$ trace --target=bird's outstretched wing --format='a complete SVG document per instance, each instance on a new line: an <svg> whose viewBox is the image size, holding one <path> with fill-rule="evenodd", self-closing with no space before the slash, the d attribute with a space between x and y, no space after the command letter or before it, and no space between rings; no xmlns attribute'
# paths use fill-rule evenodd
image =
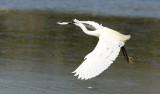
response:
<svg viewBox="0 0 160 94"><path fill-rule="evenodd" d="M90 79L97 76L101 73L111 65L118 55L120 51L120 49L124 44L124 42L119 40L113 41L109 41L111 40L104 38L106 39L104 39L100 37L100 38L97 45L93 51L86 56L84 61L83 62L73 73L75 73L75 76L78 76L78 79L82 79L80 80L86 79L84 80Z"/></svg>

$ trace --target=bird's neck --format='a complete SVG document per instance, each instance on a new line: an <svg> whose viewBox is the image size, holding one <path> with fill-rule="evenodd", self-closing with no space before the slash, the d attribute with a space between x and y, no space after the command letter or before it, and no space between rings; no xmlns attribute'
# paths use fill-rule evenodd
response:
<svg viewBox="0 0 160 94"><path fill-rule="evenodd" d="M78 26L80 27L85 34L93 36L99 37L99 33L96 31L90 31L83 25Z"/></svg>

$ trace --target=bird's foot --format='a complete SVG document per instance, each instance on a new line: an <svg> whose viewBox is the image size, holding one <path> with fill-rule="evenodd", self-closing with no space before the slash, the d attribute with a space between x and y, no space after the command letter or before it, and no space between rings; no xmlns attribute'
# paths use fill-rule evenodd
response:
<svg viewBox="0 0 160 94"><path fill-rule="evenodd" d="M129 60L130 63L133 64L132 59L131 61L132 57L128 56Z"/></svg>

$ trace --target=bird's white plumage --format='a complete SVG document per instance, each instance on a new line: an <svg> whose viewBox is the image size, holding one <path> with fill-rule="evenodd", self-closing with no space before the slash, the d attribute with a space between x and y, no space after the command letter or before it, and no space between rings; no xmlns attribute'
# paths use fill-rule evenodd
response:
<svg viewBox="0 0 160 94"><path fill-rule="evenodd" d="M111 42L110 39L110 35L103 35L99 37L99 41L98 41L97 45L93 51L86 56L84 61L83 62L74 72L76 77L78 74L78 78L83 80L83 79L87 80L99 75L101 73L111 65L118 55L120 51L120 49L124 44L124 42L120 40L116 40Z"/></svg>
<svg viewBox="0 0 160 94"><path fill-rule="evenodd" d="M90 25L97 29L103 27L103 26L93 21L79 21L81 22L85 24L85 23ZM76 19L76 21L77 21L77 20Z"/></svg>
<svg viewBox="0 0 160 94"><path fill-rule="evenodd" d="M130 35L125 35L121 34L118 32L108 28L104 27L101 25L92 21L84 21L72 20L76 23L74 24L78 26L83 30L83 32L89 35L99 36L99 40L94 50L91 52L86 56L85 57L83 63L72 73L76 73L75 74L74 76L78 76L78 79L86 79L84 80L90 79L97 76L101 73L111 65L118 55L122 46L124 46L126 39L127 41L130 37ZM93 27L97 29L94 31L88 31L83 23L86 23L93 26ZM92 33L95 32L95 34Z"/></svg>

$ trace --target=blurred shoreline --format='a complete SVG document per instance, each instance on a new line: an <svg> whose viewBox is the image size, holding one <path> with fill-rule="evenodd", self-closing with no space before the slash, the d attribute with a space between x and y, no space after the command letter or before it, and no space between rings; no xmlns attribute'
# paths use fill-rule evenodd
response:
<svg viewBox="0 0 160 94"><path fill-rule="evenodd" d="M130 19L147 19L154 20L158 19L159 21L160 17L156 17L142 16L136 16L120 15L107 15L99 14L97 15L93 13L79 13L75 12L61 11L49 9L5 9L1 10L0 8L0 16L11 14L13 15L17 13L23 14L27 14L27 15L31 14L42 15L40 14L44 15L49 14L57 18L63 17L64 18L69 18L67 17L71 18L67 20L78 18L76 19L81 18L88 18L86 19L81 19L83 20L87 20L98 19L102 19L100 20L107 18L115 18Z"/></svg>
<svg viewBox="0 0 160 94"><path fill-rule="evenodd" d="M100 0L102 1L96 0L83 0L79 1L75 0L66 0L68 1L61 0L63 1L55 0L15 0L2 0L4 1L0 1L0 9L1 11L18 10L44 10L44 11L48 10L55 11L63 13L74 14L91 14L94 16L100 15L103 16L115 16L134 17L147 17L156 18L160 18L160 9L159 11L160 1L158 0L122 0L124 1L118 0Z"/></svg>

